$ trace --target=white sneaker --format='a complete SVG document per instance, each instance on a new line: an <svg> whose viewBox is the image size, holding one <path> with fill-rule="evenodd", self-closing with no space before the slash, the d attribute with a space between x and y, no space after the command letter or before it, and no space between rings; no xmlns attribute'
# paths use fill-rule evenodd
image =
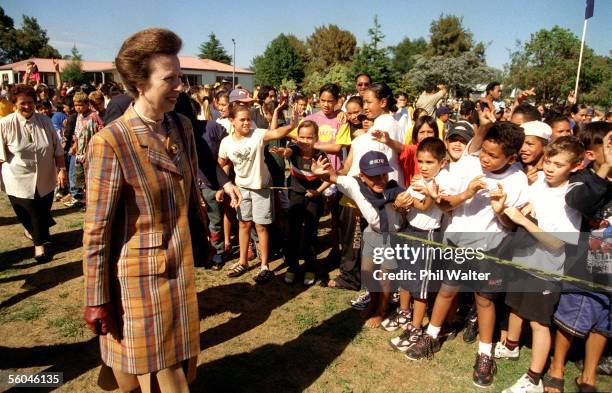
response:
<svg viewBox="0 0 612 393"><path fill-rule="evenodd" d="M513 350L508 349L502 342L497 342L493 350L493 356L496 358L501 358L511 360L518 360L520 355L519 348L518 346Z"/></svg>
<svg viewBox="0 0 612 393"><path fill-rule="evenodd" d="M369 304L371 299L368 291L366 291L356 296L358 297L352 300L351 301L351 306L356 309L361 310L366 309Z"/></svg>
<svg viewBox="0 0 612 393"><path fill-rule="evenodd" d="M412 316L410 311L403 312L398 308L394 313L382 321L381 326L384 330L389 331L394 331L400 328L406 328L409 323L411 322Z"/></svg>
<svg viewBox="0 0 612 393"><path fill-rule="evenodd" d="M544 392L543 384L541 378L538 385L533 384L529 378L527 374L523 374L517 381L515 384L508 388L503 390L502 393L540 393Z"/></svg>

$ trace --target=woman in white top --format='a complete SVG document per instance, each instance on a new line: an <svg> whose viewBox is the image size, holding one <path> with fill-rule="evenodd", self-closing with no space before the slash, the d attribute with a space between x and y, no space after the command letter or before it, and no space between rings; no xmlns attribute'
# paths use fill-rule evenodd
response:
<svg viewBox="0 0 612 393"><path fill-rule="evenodd" d="M67 177L65 168L64 155L61 143L50 119L46 116L35 112L36 91L30 86L24 85L17 85L12 88L12 99L16 111L0 120L0 162L3 187L19 220L25 229L24 235L33 241L35 248L35 257L37 261L47 260L44 243L49 241L49 227L55 224L50 213L53 200L53 192L58 179L61 187L66 186Z"/></svg>

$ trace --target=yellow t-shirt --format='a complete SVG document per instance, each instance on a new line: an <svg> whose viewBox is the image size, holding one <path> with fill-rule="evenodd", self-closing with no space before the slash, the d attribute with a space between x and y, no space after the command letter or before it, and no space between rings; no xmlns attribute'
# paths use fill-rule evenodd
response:
<svg viewBox="0 0 612 393"><path fill-rule="evenodd" d="M14 107L12 103L6 99L2 98L0 100L0 118L8 115L14 112Z"/></svg>
<svg viewBox="0 0 612 393"><path fill-rule="evenodd" d="M446 131L445 128L446 127L444 122L439 119L436 119L436 121L438 128L438 133L439 139L444 140Z"/></svg>

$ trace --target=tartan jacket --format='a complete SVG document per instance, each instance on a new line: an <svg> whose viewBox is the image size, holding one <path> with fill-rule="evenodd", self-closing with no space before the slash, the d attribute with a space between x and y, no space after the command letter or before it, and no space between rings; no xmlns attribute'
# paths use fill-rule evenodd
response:
<svg viewBox="0 0 612 393"><path fill-rule="evenodd" d="M192 181L191 173L197 173L197 158L191 123L184 117L180 117L188 146L184 146L178 128L169 114L164 115L170 130L165 146L130 106L123 116L93 136L88 147L87 204L84 225L83 249L86 305L92 306L110 303L114 306L118 326L113 333L100 337L102 359L106 365L130 374L141 374L156 371L199 355L199 321L194 266L188 218Z"/></svg>

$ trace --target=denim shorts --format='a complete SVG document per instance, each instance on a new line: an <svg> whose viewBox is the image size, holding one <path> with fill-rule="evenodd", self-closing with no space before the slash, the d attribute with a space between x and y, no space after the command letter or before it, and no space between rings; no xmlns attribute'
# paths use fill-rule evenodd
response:
<svg viewBox="0 0 612 393"><path fill-rule="evenodd" d="M612 323L610 309L611 305L609 296L592 292L582 292L580 293L562 293L559 302L557 310L554 315L554 322L562 329L578 337L586 337L590 331L595 331L607 337L612 337Z"/></svg>

